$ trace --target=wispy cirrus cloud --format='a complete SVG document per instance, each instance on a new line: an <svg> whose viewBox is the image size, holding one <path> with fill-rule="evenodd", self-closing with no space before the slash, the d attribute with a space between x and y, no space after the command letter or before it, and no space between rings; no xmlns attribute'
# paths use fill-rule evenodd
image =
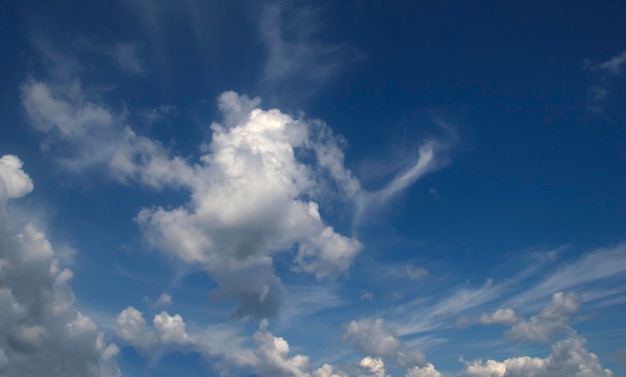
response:
<svg viewBox="0 0 626 377"><path fill-rule="evenodd" d="M604 111L604 104L616 83L621 80L622 76L626 71L626 51L621 52L605 61L597 63L585 59L584 68L593 75L594 82L589 91L589 95L592 102L590 106L592 111Z"/></svg>

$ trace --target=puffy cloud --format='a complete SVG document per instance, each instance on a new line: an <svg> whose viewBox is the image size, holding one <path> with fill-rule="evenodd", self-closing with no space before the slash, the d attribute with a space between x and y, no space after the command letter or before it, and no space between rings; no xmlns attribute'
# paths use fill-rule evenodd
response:
<svg viewBox="0 0 626 377"><path fill-rule="evenodd" d="M344 341L353 345L356 349L365 354L376 357L395 358L402 347L402 343L398 338L395 330L391 327L385 324L383 319L363 319L356 321L351 321L347 326L343 339Z"/></svg>
<svg viewBox="0 0 626 377"><path fill-rule="evenodd" d="M385 366L383 360L380 358L373 358L368 356L361 360L360 367L364 369L368 372L371 372L366 375L361 374L359 377L387 377L385 370Z"/></svg>
<svg viewBox="0 0 626 377"><path fill-rule="evenodd" d="M509 308L501 308L492 313L484 313L479 317L479 322L484 325L496 324L507 325L511 325L517 323L519 320L513 309Z"/></svg>
<svg viewBox="0 0 626 377"><path fill-rule="evenodd" d="M421 367L417 366L409 369L406 374L406 377L441 377L441 373L435 369L434 364L428 363Z"/></svg>
<svg viewBox="0 0 626 377"><path fill-rule="evenodd" d="M22 169L23 162L17 157L13 155L5 155L0 158L0 199L5 198L4 200L12 198L19 198L27 194L33 190L33 184L30 178Z"/></svg>
<svg viewBox="0 0 626 377"><path fill-rule="evenodd" d="M0 313L0 374L7 377L40 376L120 376L115 357L118 351L116 346L105 342L102 334L91 320L76 310L74 306L75 299L70 283L73 272L60 266L54 249L43 233L32 223L17 221L3 208L0 212ZM21 169L21 162L16 156L4 156L0 161L0 207L4 207L7 199L25 195L33 189L31 179Z"/></svg>
<svg viewBox="0 0 626 377"><path fill-rule="evenodd" d="M359 351L366 355L377 358L381 358L397 360L400 364L406 367L410 367L424 363L424 356L420 351L408 348L400 341L394 328L385 324L383 319L362 319L357 321L351 321L347 325L343 340L353 346Z"/></svg>
<svg viewBox="0 0 626 377"><path fill-rule="evenodd" d="M136 218L149 244L188 263L201 264L219 284L219 289L213 295L217 298L234 298L239 301L238 315L264 317L275 315L282 293L280 280L275 276L273 268L273 254L297 247L293 270L309 273L320 279L335 276L347 270L363 246L357 239L343 236L324 223L319 212L319 205L310 198L320 194L315 172L318 167L305 164L296 158L296 154L311 151L316 154L308 124L275 110L264 111L254 107L259 102L228 91L220 97L219 106L224 115L224 124L212 124L213 138L189 178L181 178L191 189L191 202L186 206L167 210L160 207L142 210ZM319 167L336 175L343 170L329 162L319 162ZM168 172L187 176L186 169L173 169ZM145 171L147 164L136 167L140 171Z"/></svg>
<svg viewBox="0 0 626 377"><path fill-rule="evenodd" d="M545 359L530 357L526 356L508 359L501 362L490 360L484 362L480 360L470 362L466 362L465 374L478 377L612 377L613 373L609 370L603 368L595 354L588 352L585 348L585 340L575 334L552 345L552 353Z"/></svg>
<svg viewBox="0 0 626 377"><path fill-rule="evenodd" d="M233 329L222 326L208 326L205 332L197 329L190 334L187 330L187 325L180 314L171 315L164 311L154 316L150 327L146 322L143 313L133 307L128 307L119 314L116 320L116 334L130 345L146 356L154 355L164 350L182 350L196 352L203 356L211 358L217 368L224 372L231 368L251 367L257 364L256 357L252 351L240 346L245 340Z"/></svg>
<svg viewBox="0 0 626 377"><path fill-rule="evenodd" d="M160 341L164 343L177 343L182 344L186 342L188 338L185 328L186 326L181 316L178 314L171 316L166 312L162 312L155 316L153 322L156 333Z"/></svg>
<svg viewBox="0 0 626 377"><path fill-rule="evenodd" d="M153 306L158 307L156 306L165 307L172 305L172 296L166 293L162 293L159 297L154 303Z"/></svg>
<svg viewBox="0 0 626 377"><path fill-rule="evenodd" d="M135 347L145 352L152 352L158 347L169 344L177 344L194 343L187 334L186 329L186 325L182 318L178 313L173 316L164 311L154 316L153 323L153 329L148 327L142 313L133 307L128 307L121 312L116 320L116 332L119 337L125 340Z"/></svg>
<svg viewBox="0 0 626 377"><path fill-rule="evenodd" d="M568 324L572 316L580 309L581 301L580 297L574 293L563 294L561 291L553 295L551 303L547 306L537 315L532 317L528 320L522 319L506 333L507 337L514 340L523 340L535 342L549 342L553 336L557 335L568 329Z"/></svg>
<svg viewBox="0 0 626 377"><path fill-rule="evenodd" d="M152 350L157 344L157 339L155 334L148 329L147 325L142 313L133 307L128 307L119 314L116 320L116 332L119 337L127 341L132 345L142 351L147 352Z"/></svg>
<svg viewBox="0 0 626 377"><path fill-rule="evenodd" d="M258 330L254 335L254 339L258 346L256 353L258 361L257 367L261 374L269 376L283 376L304 377L309 376L310 362L308 356L300 355L289 357L290 350L288 342L284 339L280 337L274 337L272 333L267 330L268 322L263 320Z"/></svg>
<svg viewBox="0 0 626 377"><path fill-rule="evenodd" d="M313 377L346 377L346 373L340 372L334 373L334 367L328 364L324 364L323 366L319 368L315 371L312 374Z"/></svg>

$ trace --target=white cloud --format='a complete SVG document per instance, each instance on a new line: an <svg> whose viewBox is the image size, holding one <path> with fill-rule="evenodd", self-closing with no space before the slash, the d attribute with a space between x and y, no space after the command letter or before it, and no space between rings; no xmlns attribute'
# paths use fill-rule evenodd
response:
<svg viewBox="0 0 626 377"><path fill-rule="evenodd" d="M445 161L442 156L442 151L446 146L436 141L429 141L419 147L419 156L416 161L403 171L398 174L386 185L382 189L372 192L364 192L356 198L357 205L355 217L355 224L359 224L367 213L379 209L385 205L399 193L412 185L426 174L440 168L444 165Z"/></svg>
<svg viewBox="0 0 626 377"><path fill-rule="evenodd" d="M519 319L512 308L501 308L492 313L484 313L479 317L479 322L484 325L496 324L507 325L511 325L517 323Z"/></svg>
<svg viewBox="0 0 626 377"><path fill-rule="evenodd" d="M552 337L561 333L569 328L568 324L574 314L580 309L581 301L579 296L573 293L563 294L561 291L553 295L551 303L544 308L539 314L530 318L529 320L523 319L513 326L506 334L509 339L539 342L549 342Z"/></svg>
<svg viewBox="0 0 626 377"><path fill-rule="evenodd" d="M172 296L166 293L162 293L159 297L154 303L153 306L156 307L167 307L171 305L172 305Z"/></svg>
<svg viewBox="0 0 626 377"><path fill-rule="evenodd" d="M373 358L368 356L361 360L360 367L370 372L366 375L361 374L359 377L387 377L385 370L385 366L383 360L380 358Z"/></svg>
<svg viewBox="0 0 626 377"><path fill-rule="evenodd" d="M0 158L0 198L10 198L10 199L22 197L33 190L33 184L30 178L22 169L23 164L17 156L11 155L5 155Z"/></svg>
<svg viewBox="0 0 626 377"><path fill-rule="evenodd" d="M425 360L423 353L418 350L409 348L404 345L398 337L395 328L385 324L383 319L362 319L357 321L352 321L347 324L345 333L343 337L344 342L349 343L362 353L371 357L389 359L397 361L403 366L408 367L423 364Z"/></svg>
<svg viewBox="0 0 626 377"><path fill-rule="evenodd" d="M573 335L552 345L552 353L544 359L525 356L508 359L500 362L494 360L465 362L466 366L464 373L469 376L482 377L612 377L613 373L609 370L603 368L595 354L588 352L585 348L585 340L577 335Z"/></svg>
<svg viewBox="0 0 626 377"><path fill-rule="evenodd" d="M118 351L116 346L105 342L102 334L91 320L76 310L74 306L74 295L70 284L73 274L69 269L60 266L52 245L32 223L19 221L6 211L6 199L24 196L33 189L31 179L21 170L22 162L16 156L4 156L0 161L0 247L0 334L0 374L7 377L38 376L90 376L107 377L120 375L115 358Z"/></svg>
<svg viewBox="0 0 626 377"><path fill-rule="evenodd" d="M125 340L135 347L147 353L153 352L164 345L175 344L183 345L186 344L194 344L195 340L191 339L186 332L186 325L182 318L179 314L171 315L164 311L154 316L153 321L153 328L148 327L142 313L133 307L128 307L121 312L116 320L116 332L119 337Z"/></svg>
<svg viewBox="0 0 626 377"><path fill-rule="evenodd" d="M132 307L128 307L119 314L116 320L116 334L122 339L146 356L153 356L158 355L165 350L183 350L196 352L203 356L211 358L216 368L224 372L233 367L242 368L255 366L257 362L253 351L241 346L246 340L239 335L238 331L223 325L211 325L201 329L196 328L190 333L187 329L187 325L180 314L171 315L164 311L154 316L152 322L152 326L148 325L144 318L143 313Z"/></svg>
<svg viewBox="0 0 626 377"><path fill-rule="evenodd" d="M154 333L149 330L142 313L133 307L128 307L120 313L116 320L116 332L119 337L125 340L138 349L144 352L151 352L157 344L157 339Z"/></svg>
<svg viewBox="0 0 626 377"><path fill-rule="evenodd" d="M186 262L202 265L220 285L215 297L235 298L240 304L237 315L274 316L281 298L281 283L274 273L272 264L273 254L297 247L293 270L309 273L320 279L336 276L349 268L362 246L357 239L344 236L325 224L320 216L318 203L310 199L319 193L315 173L317 167L302 163L296 157L296 152L305 153L316 145L310 136L312 131L306 122L293 119L277 110L264 111L254 107L258 102L228 91L220 97L219 105L224 115L225 125L213 123L213 137L211 143L204 147L205 154L201 158L201 163L187 169L155 169L154 177L168 177L172 173L171 181L184 181L191 189L191 201L187 206L168 210L161 208L144 209L137 215L137 220L149 244ZM150 165L145 163L135 167L142 173ZM319 162L323 166L334 166L340 170L335 164Z"/></svg>
<svg viewBox="0 0 626 377"><path fill-rule="evenodd" d="M310 362L308 356L301 355L289 356L290 350L288 342L284 339L280 337L275 337L267 329L268 324L266 320L262 320L258 331L254 335L254 339L258 347L256 351L256 355L258 360L258 367L261 375L274 376L278 375L283 376L304 377L309 376Z"/></svg>
<svg viewBox="0 0 626 377"><path fill-rule="evenodd" d="M435 369L434 364L428 363L421 367L417 366L409 369L406 374L406 377L441 377L441 373Z"/></svg>

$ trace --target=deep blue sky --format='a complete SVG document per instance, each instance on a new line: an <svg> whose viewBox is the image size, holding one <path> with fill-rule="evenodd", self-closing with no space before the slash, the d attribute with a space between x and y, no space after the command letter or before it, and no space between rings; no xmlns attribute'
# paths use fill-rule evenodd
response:
<svg viewBox="0 0 626 377"><path fill-rule="evenodd" d="M73 278L59 286L44 282L19 258L22 248L2 239L0 258L32 280L0 276L0 289L25 285L75 294L62 318L39 323L33 306L0 325L0 374L51 373L48 355L75 341L55 331L80 313L91 318L106 343L120 348L113 358L97 346L91 358L112 368L95 375L154 376L184 375L301 376L332 376L567 376L626 376L626 329L621 318L626 300L626 105L626 2L507 2L321 1L130 1L6 2L0 5L1 92L0 156L9 156L0 165L0 207L7 241L30 222L43 232L56 251L46 259L73 270ZM15 345L16 330L40 325L32 347L39 350L35 358ZM11 187L23 187L22 170L35 184L31 194L13 192ZM524 356L540 358L518 370ZM74 375L69 366L61 366L57 375ZM75 365L87 365L87 356L77 355ZM558 358L558 349L569 351L570 358ZM14 294L19 304L35 300Z"/></svg>

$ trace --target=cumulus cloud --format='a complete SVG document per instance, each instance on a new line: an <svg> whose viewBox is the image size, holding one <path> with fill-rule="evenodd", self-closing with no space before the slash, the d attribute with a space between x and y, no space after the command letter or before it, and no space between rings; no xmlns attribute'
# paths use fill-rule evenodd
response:
<svg viewBox="0 0 626 377"><path fill-rule="evenodd" d="M368 356L361 360L360 367L364 369L368 374L360 374L359 377L387 377L385 370L385 366L383 360L380 358L373 358Z"/></svg>
<svg viewBox="0 0 626 377"><path fill-rule="evenodd" d="M220 325L212 325L203 330L197 329L192 332L188 332L186 323L180 314L172 315L165 311L155 315L152 320L152 324L148 325L143 313L133 307L128 307L121 312L116 319L116 332L117 336L146 356L152 356L157 355L165 350L182 350L197 353L212 360L216 368L225 373L230 367L239 368L254 367L257 363L256 357L253 351L242 346L245 341L237 332L230 328Z"/></svg>
<svg viewBox="0 0 626 377"><path fill-rule="evenodd" d="M30 178L22 169L23 164L17 156L11 155L5 155L0 158L0 198L5 198L10 199L23 197L24 196L33 190L33 184Z"/></svg>
<svg viewBox="0 0 626 377"><path fill-rule="evenodd" d="M158 307L167 307L171 305L172 305L172 296L166 293L162 293L159 297L153 304L153 306Z"/></svg>
<svg viewBox="0 0 626 377"><path fill-rule="evenodd" d="M466 367L464 373L469 376L482 377L613 377L613 373L608 369L603 368L596 355L587 351L585 347L586 340L574 334L569 337L556 343L552 347L552 352L546 359L525 356L508 359L501 362L493 360L465 362Z"/></svg>
<svg viewBox="0 0 626 377"><path fill-rule="evenodd" d="M344 342L350 344L363 354L376 358L383 358L398 361L403 367L410 367L423 364L425 360L423 353L420 351L406 347L397 336L397 331L391 326L385 324L383 319L362 319L357 321L352 321L347 324L345 333L343 337Z"/></svg>
<svg viewBox="0 0 626 377"><path fill-rule="evenodd" d="M255 353L256 357L255 368L258 373L263 376L310 377L347 377L344 372L334 371L333 365L325 364L319 368L312 370L309 356L297 354L299 355L290 356L290 347L287 341L281 337L275 337L268 329L268 320L262 320L258 329L255 333L253 338L257 346Z"/></svg>
<svg viewBox="0 0 626 377"><path fill-rule="evenodd" d="M426 363L424 366L420 367L417 366L409 369L406 374L406 377L441 377L441 373L435 369L434 365L430 363Z"/></svg>
<svg viewBox="0 0 626 377"><path fill-rule="evenodd" d="M276 110L265 111L254 107L259 102L228 91L220 97L219 106L224 115L224 124L212 124L213 138L204 148L205 152L187 183L191 191L191 201L188 205L169 210L159 207L141 210L136 219L150 245L189 263L201 264L220 285L213 297L236 298L240 304L237 314L241 316L253 315L261 318L274 315L281 298L281 282L274 274L272 254L297 247L293 270L312 274L319 279L336 276L349 268L363 246L357 239L341 235L322 221L317 202L311 200L319 190L314 172L318 167L305 164L296 158L296 153L311 150L316 153L307 123L293 118ZM173 169L174 173L188 174L185 169ZM320 162L320 168L333 165L328 162Z"/></svg>
<svg viewBox="0 0 626 377"><path fill-rule="evenodd" d="M258 346L256 353L258 360L260 372L264 375L273 376L278 375L285 376L304 377L309 375L310 363L308 356L300 355L289 357L290 350L289 345L286 340L280 337L275 337L267 330L268 322L263 320L258 330L254 335L254 339Z"/></svg>
<svg viewBox="0 0 626 377"><path fill-rule="evenodd" d="M142 313L133 307L128 307L121 312L116 320L116 332L119 337L125 340L135 347L146 352L152 352L156 348L164 345L173 344L177 344L182 345L187 343L191 344L195 343L188 335L186 331L186 325L182 318L179 314L171 315L164 311L154 316L152 329L148 327Z"/></svg>
<svg viewBox="0 0 626 377"><path fill-rule="evenodd" d="M528 319L522 319L509 330L505 333L509 339L516 340L524 340L534 342L549 342L551 338L569 329L568 325L573 315L579 311L581 303L580 296L574 293L565 294L561 291L553 295L552 300L539 314Z"/></svg>
<svg viewBox="0 0 626 377"><path fill-rule="evenodd" d="M501 308L492 313L484 313L479 317L479 322L484 325L496 324L505 325L511 325L517 323L519 320L514 310L510 308Z"/></svg>
<svg viewBox="0 0 626 377"><path fill-rule="evenodd" d="M5 208L7 200L24 196L33 189L31 179L21 170L22 162L16 156L3 156L0 161L0 313L0 374L7 377L38 376L82 376L107 377L120 375L115 358L118 348L113 344L106 344L103 334L89 318L81 314L74 306L75 298L70 284L73 274L69 269L60 267L55 250L44 234L33 223L17 221Z"/></svg>

